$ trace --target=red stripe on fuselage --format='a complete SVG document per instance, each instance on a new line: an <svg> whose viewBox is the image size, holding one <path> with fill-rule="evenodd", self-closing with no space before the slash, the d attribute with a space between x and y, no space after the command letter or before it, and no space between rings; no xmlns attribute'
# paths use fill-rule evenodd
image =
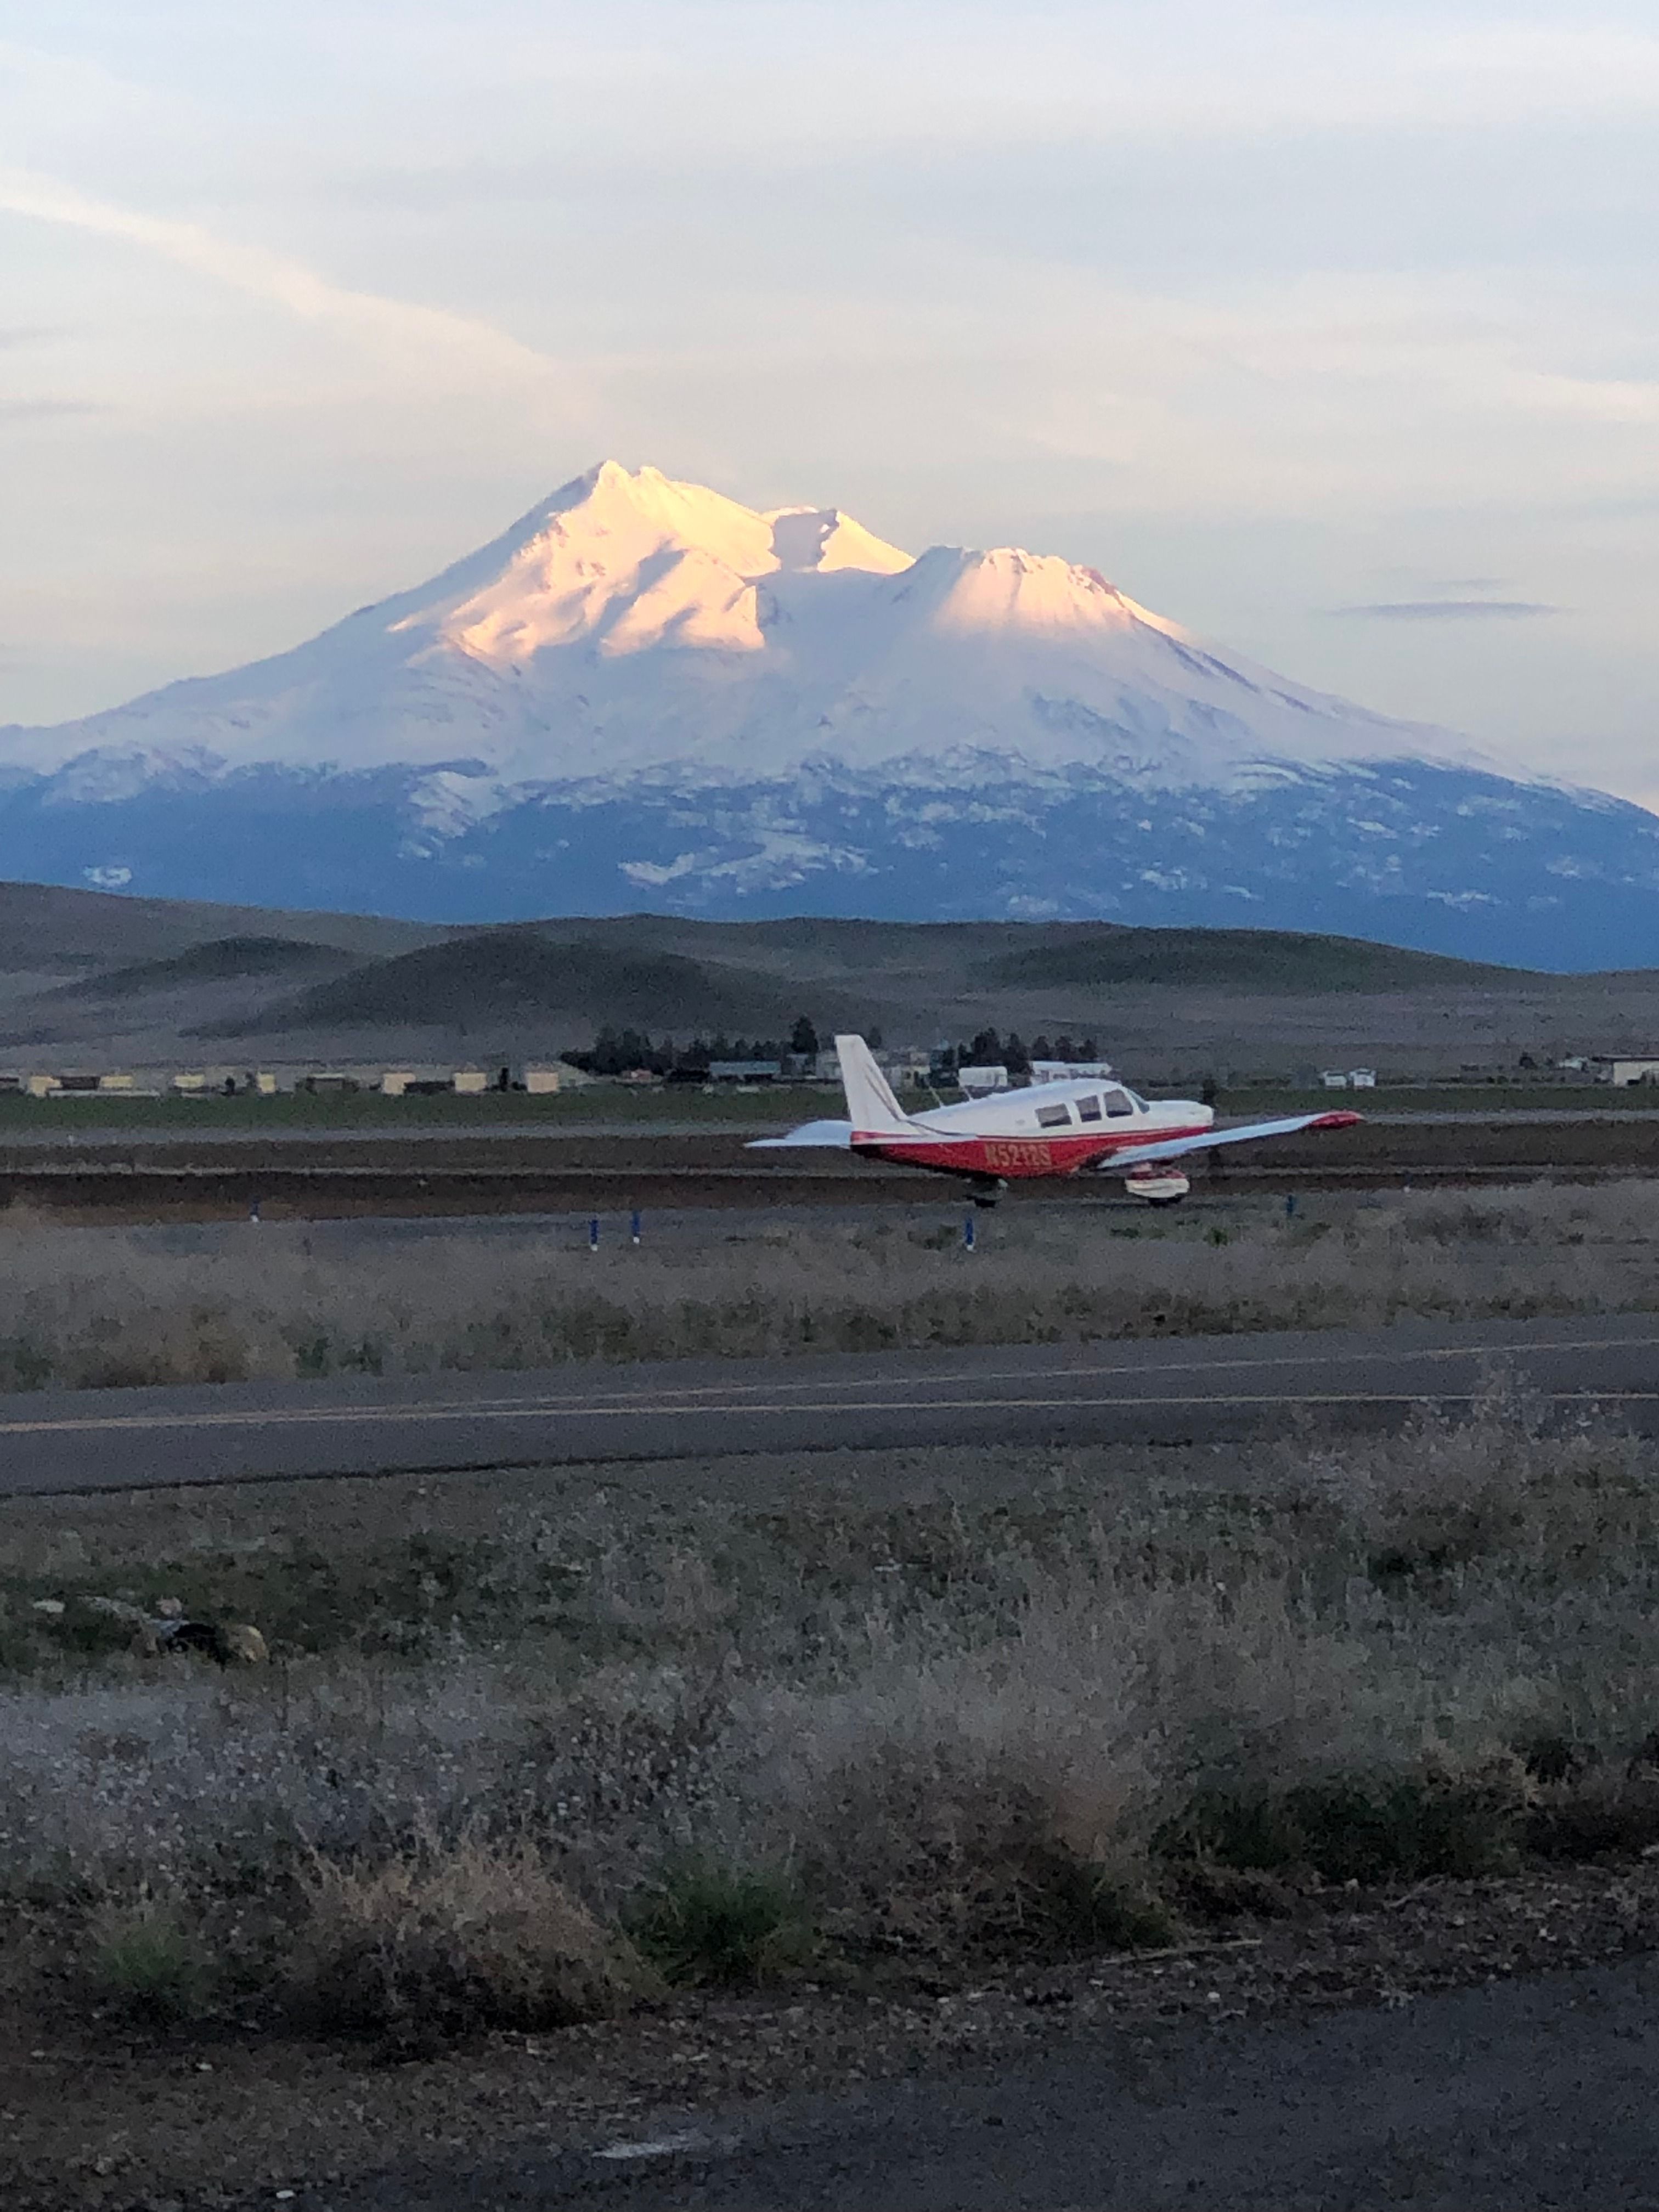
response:
<svg viewBox="0 0 1659 2212"><path fill-rule="evenodd" d="M1112 1155L1183 1137L1205 1133L1204 1125L1119 1133L1105 1132L1035 1136L893 1139L873 1133L854 1132L849 1143L855 1152L887 1162L983 1179L1017 1180L1072 1175Z"/></svg>

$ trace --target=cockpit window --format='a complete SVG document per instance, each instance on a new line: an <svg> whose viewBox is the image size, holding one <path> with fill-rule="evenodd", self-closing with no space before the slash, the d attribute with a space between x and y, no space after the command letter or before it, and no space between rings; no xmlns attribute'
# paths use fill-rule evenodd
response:
<svg viewBox="0 0 1659 2212"><path fill-rule="evenodd" d="M1070 1109L1064 1103L1057 1103L1039 1107L1036 1114L1037 1126L1046 1128L1069 1126L1071 1120Z"/></svg>
<svg viewBox="0 0 1659 2212"><path fill-rule="evenodd" d="M1103 1101L1107 1115L1114 1118L1132 1115L1135 1109L1128 1093L1121 1088L1103 1092Z"/></svg>
<svg viewBox="0 0 1659 2212"><path fill-rule="evenodd" d="M1084 1123L1097 1122L1102 1119L1101 1103L1097 1097L1091 1095L1076 1101L1079 1120Z"/></svg>

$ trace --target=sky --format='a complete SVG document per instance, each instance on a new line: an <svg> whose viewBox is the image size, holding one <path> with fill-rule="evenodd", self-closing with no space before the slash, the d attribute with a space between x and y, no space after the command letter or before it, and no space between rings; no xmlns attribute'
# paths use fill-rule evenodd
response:
<svg viewBox="0 0 1659 2212"><path fill-rule="evenodd" d="M1502 762L1659 803L1659 26L1653 7L1251 0L292 0L257 10L199 0L11 0L0 16L0 723L55 721L276 650L440 569L602 456L708 483L753 505L838 504L896 544L1021 544L1098 568L1136 599L1224 644L1377 709L1464 731Z"/></svg>

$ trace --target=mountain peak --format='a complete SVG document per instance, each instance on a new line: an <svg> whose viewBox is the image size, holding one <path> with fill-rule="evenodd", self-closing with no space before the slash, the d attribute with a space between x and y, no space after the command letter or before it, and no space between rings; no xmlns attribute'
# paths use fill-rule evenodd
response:
<svg viewBox="0 0 1659 2212"><path fill-rule="evenodd" d="M634 471L608 458L561 488L517 526L526 545L554 531L641 527L659 533L661 544L719 560L749 581L781 570L826 572L845 568L890 574L910 566L912 556L879 538L839 508L800 505L758 511L700 484L670 477L650 465Z"/></svg>
<svg viewBox="0 0 1659 2212"><path fill-rule="evenodd" d="M756 584L782 571L817 574L845 568L889 574L910 565L910 556L887 544L837 509L789 508L762 513L701 485L672 479L648 465L635 472L608 459L561 488L477 559L439 580L437 592L415 609L397 602L397 627L428 629L436 641L493 665L520 665L547 650L587 642L610 659L663 646L756 652L764 644ZM463 587L451 597L440 588L452 580Z"/></svg>
<svg viewBox="0 0 1659 2212"><path fill-rule="evenodd" d="M1075 565L1059 556L1033 554L1018 546L983 550L933 547L916 563L916 583L933 599L934 627L945 633L1019 633L1046 634L1121 632L1142 623L1167 634L1185 635L1132 601L1094 568Z"/></svg>
<svg viewBox="0 0 1659 2212"><path fill-rule="evenodd" d="M777 568L788 572L824 574L847 568L880 574L897 574L913 566L912 556L880 539L838 507L793 507L767 511L761 519L771 526L773 553Z"/></svg>
<svg viewBox="0 0 1659 2212"><path fill-rule="evenodd" d="M890 912L920 918L1052 915L1343 927L1557 961L1659 939L1659 824L1617 801L1505 779L1443 732L1388 721L1207 644L1133 601L1097 569L1017 546L930 549L915 561L830 504L751 507L709 489L613 460L600 461L444 572L271 659L163 690L77 723L0 736L0 870L176 895L370 906L453 920L604 910Z"/></svg>
<svg viewBox="0 0 1659 2212"><path fill-rule="evenodd" d="M935 546L915 560L832 505L754 508L705 486L607 458L562 485L495 539L434 578L264 663L172 688L76 726L8 734L11 763L55 769L82 753L137 775L152 759L176 775L180 760L363 770L394 766L461 775L468 805L494 809L501 788L635 775L790 776L825 760L865 773L889 763L994 762L1000 773L1113 772L1176 788L1228 784L1260 763L1447 755L1443 735L1390 723L1209 648L1129 599L1096 569L1013 545L980 550Z"/></svg>

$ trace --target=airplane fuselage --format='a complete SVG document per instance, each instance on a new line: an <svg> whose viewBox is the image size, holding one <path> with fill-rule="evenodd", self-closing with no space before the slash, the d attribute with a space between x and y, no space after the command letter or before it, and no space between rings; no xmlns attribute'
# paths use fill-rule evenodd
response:
<svg viewBox="0 0 1659 2212"><path fill-rule="evenodd" d="M1197 1152L1314 1130L1348 1127L1361 1117L1347 1110L1328 1110L1216 1129L1211 1106L1189 1100L1146 1101L1113 1078L1081 1074L911 1115L902 1110L864 1038L848 1033L836 1038L848 1119L808 1122L781 1136L750 1140L750 1150L841 1149L872 1159L955 1176L971 1185L975 1204L990 1204L1007 1182L1098 1172L1121 1174L1129 1193L1153 1205L1176 1202L1190 1188L1183 1162Z"/></svg>
<svg viewBox="0 0 1659 2212"><path fill-rule="evenodd" d="M1115 1081L1072 1078L975 1099L908 1116L905 1129L851 1130L850 1148L866 1158L1000 1181L1070 1175L1109 1162L1114 1154L1157 1141L1200 1134L1213 1126L1213 1109L1190 1100L1146 1101Z"/></svg>

